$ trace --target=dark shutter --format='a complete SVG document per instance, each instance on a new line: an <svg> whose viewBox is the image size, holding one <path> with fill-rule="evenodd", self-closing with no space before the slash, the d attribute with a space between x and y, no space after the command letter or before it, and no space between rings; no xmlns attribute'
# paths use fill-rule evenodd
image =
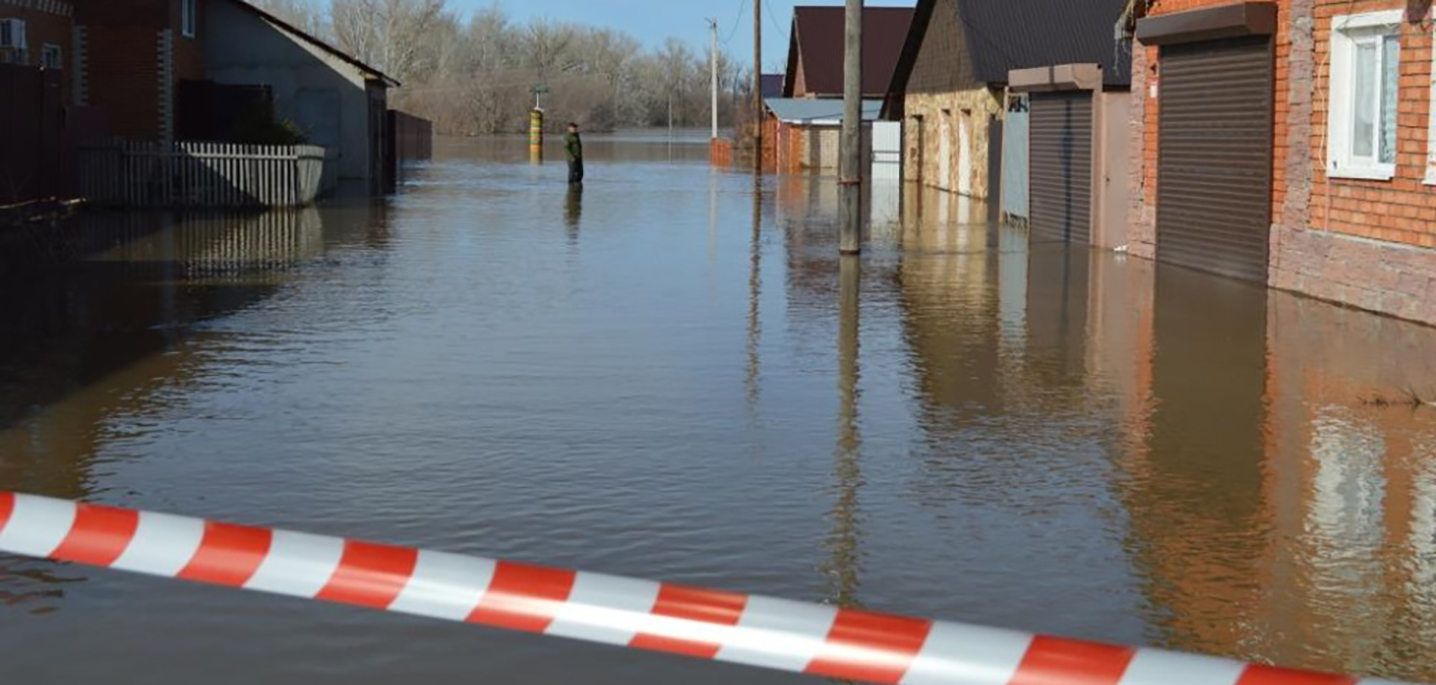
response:
<svg viewBox="0 0 1436 685"><path fill-rule="evenodd" d="M1034 240L1057 240L1066 242L1089 243L1091 234L1093 97L1090 91L1032 94L1030 115L1030 225Z"/></svg>
<svg viewBox="0 0 1436 685"><path fill-rule="evenodd" d="M1272 199L1273 147L1273 55L1268 36L1165 46L1161 56L1159 165L1157 221L1157 252L1158 260L1220 274L1263 282L1267 279Z"/></svg>

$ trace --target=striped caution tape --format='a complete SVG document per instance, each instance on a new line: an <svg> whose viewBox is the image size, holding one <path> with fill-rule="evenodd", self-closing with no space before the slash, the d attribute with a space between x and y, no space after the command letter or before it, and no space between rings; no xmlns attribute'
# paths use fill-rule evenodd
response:
<svg viewBox="0 0 1436 685"><path fill-rule="evenodd" d="M870 683L913 685L1398 685L1392 682L1315 674L1155 650L1127 648L675 585L434 552L0 492L0 551L131 572L626 647Z"/></svg>

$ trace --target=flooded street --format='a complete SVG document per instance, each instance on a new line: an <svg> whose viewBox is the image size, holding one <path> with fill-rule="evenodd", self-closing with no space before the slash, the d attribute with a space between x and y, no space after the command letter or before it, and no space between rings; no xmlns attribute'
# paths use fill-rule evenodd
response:
<svg viewBox="0 0 1436 685"><path fill-rule="evenodd" d="M522 139L451 142L387 201L342 201L296 214L249 216L91 215L75 221L73 239L25 241L26 248L78 260L47 275L0 278L0 490L4 489L1127 644L1143 644L1304 667L1436 682L1436 408L1403 406L1409 390L1436 397L1436 330L1127 257L1028 241L1027 233L985 224L986 208L919 190L875 189L868 250L859 263L838 263L835 179L753 176L709 168L706 142L631 135L590 140L587 187L570 192L561 163L530 167ZM287 683L804 683L796 677L0 556L0 655L6 682Z"/></svg>

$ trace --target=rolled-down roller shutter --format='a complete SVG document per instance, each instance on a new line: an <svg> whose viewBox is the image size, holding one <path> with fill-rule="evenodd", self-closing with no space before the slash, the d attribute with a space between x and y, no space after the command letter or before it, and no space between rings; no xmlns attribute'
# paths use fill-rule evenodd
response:
<svg viewBox="0 0 1436 685"><path fill-rule="evenodd" d="M1030 112L1030 225L1034 240L1055 240L1086 244L1091 240L1093 141L1093 96L1091 90L1032 94Z"/></svg>
<svg viewBox="0 0 1436 685"><path fill-rule="evenodd" d="M1161 52L1159 168L1157 220L1157 257L1161 261L1244 279L1263 281L1267 280L1272 199L1273 147L1273 58L1270 38L1263 36L1166 46Z"/></svg>

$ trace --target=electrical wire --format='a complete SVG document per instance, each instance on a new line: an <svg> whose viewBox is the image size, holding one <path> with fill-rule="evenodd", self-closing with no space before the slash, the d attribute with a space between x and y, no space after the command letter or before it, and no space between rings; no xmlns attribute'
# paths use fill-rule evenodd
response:
<svg viewBox="0 0 1436 685"><path fill-rule="evenodd" d="M747 4L747 0L742 0L738 14L735 20L734 25L728 36L723 42L725 46L729 45L735 37L741 25L742 20L746 13Z"/></svg>

